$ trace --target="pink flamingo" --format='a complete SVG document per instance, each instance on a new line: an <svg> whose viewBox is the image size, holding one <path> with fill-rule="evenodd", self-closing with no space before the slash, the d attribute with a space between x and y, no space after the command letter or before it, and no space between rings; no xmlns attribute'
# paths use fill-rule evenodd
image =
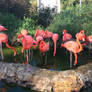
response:
<svg viewBox="0 0 92 92"><path fill-rule="evenodd" d="M43 40L43 37L39 35L36 37L36 40L38 43Z"/></svg>
<svg viewBox="0 0 92 92"><path fill-rule="evenodd" d="M16 51L14 47L11 47L8 43L8 36L6 34L2 33L0 33L0 44L1 48L2 60L4 59L2 49L2 42L6 44L6 46L14 51L14 57L16 55Z"/></svg>
<svg viewBox="0 0 92 92"><path fill-rule="evenodd" d="M88 47L90 52L90 49L92 49L92 35L87 36L85 37L85 35L84 30L81 30L79 35L78 33L77 36L82 36L80 35L84 36L85 38L85 43L81 44L84 46L86 45L90 47ZM80 38L80 40L81 40L81 39Z"/></svg>
<svg viewBox="0 0 92 92"><path fill-rule="evenodd" d="M54 51L53 56L55 56L56 52L56 45L59 35L58 37L58 33L57 35L56 33L52 35L52 39L54 43Z"/></svg>
<svg viewBox="0 0 92 92"><path fill-rule="evenodd" d="M60 45L68 50L68 51L73 52L75 57L74 66L77 64L77 53L81 52L83 50L82 45L79 40L80 38L79 39L76 35L76 41L68 41L63 44ZM85 38L82 38L83 41ZM71 66L70 65L70 67L71 67Z"/></svg>
<svg viewBox="0 0 92 92"><path fill-rule="evenodd" d="M72 40L72 35L66 32L68 31L64 29L62 32L63 34L62 41L65 42L71 40ZM70 52L70 66L72 66L72 52Z"/></svg>
<svg viewBox="0 0 92 92"><path fill-rule="evenodd" d="M14 47L11 47L8 43L8 36L6 34L2 33L0 33L0 48L2 60L4 59L2 49L2 42L6 44L6 47L11 48L14 52L14 57L16 55L16 51ZM7 30L4 26L0 25L0 32L1 32L5 30Z"/></svg>
<svg viewBox="0 0 92 92"><path fill-rule="evenodd" d="M23 38L21 40L23 48L22 49L22 54L25 50L29 50L31 47L37 45L35 41L33 40L32 36L28 35L19 34L17 37L17 39ZM29 58L27 54L27 61L25 64L28 64L29 59L28 58ZM36 45L34 45L34 44L35 44Z"/></svg>
<svg viewBox="0 0 92 92"><path fill-rule="evenodd" d="M65 30L62 31L63 33L62 41L64 42L72 39L72 38L71 34L67 33L67 31Z"/></svg>
<svg viewBox="0 0 92 92"><path fill-rule="evenodd" d="M43 53L45 53L49 50L49 43L48 45L45 41L41 41L39 45L39 50ZM47 54L46 54L45 65L47 62Z"/></svg>
<svg viewBox="0 0 92 92"><path fill-rule="evenodd" d="M42 36L43 38L44 31L39 29L37 29L34 35L35 39L37 36Z"/></svg>
<svg viewBox="0 0 92 92"><path fill-rule="evenodd" d="M45 30L43 36L43 38L49 38L47 39L52 38L53 33L49 31Z"/></svg>
<svg viewBox="0 0 92 92"><path fill-rule="evenodd" d="M82 39L85 38L84 30L82 30L78 33L76 33L76 37L78 37L80 41L84 40Z"/></svg>

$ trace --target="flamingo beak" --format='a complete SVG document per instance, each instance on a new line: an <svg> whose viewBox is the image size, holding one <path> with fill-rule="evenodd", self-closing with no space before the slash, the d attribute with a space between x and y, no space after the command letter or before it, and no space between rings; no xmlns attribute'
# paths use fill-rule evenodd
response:
<svg viewBox="0 0 92 92"><path fill-rule="evenodd" d="M61 33L64 34L64 32Z"/></svg>

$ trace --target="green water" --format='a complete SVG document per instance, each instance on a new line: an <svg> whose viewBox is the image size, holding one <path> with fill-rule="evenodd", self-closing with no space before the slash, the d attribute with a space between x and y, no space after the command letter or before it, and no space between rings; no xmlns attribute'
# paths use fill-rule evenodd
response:
<svg viewBox="0 0 92 92"><path fill-rule="evenodd" d="M31 50L30 57L30 63L31 65L39 67L44 68L51 70L58 70L58 71L70 69L70 65L69 60L70 62L69 57L69 52L62 48L58 48L57 51L56 56L53 56L53 52L47 52L46 54L42 55L39 50ZM5 48L3 50L4 55L4 59L3 62L8 62L12 63L10 62L18 63L22 63L27 60L26 59L26 58L24 53L21 53L21 47L16 47L17 53L17 54L14 58L13 54L13 50L12 52L11 49ZM1 87L0 85L0 89L7 90L5 91L0 91L1 92L36 92L38 91L33 91L29 89L26 89L22 87L20 87L16 85L13 86L4 84L5 85L1 85L4 83L0 83ZM92 54L89 54L88 51L85 50L85 52L81 52L80 55L78 52L78 60L77 67L78 67L87 63L92 62ZM92 88L90 88L88 89L83 90L80 92L92 92ZM74 54L73 56L73 62L74 60ZM47 57L46 56L47 53ZM47 58L47 62L46 61Z"/></svg>

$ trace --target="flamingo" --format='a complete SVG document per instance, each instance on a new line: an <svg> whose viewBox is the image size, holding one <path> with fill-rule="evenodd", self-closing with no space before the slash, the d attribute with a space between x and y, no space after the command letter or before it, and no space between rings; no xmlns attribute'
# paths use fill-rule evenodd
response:
<svg viewBox="0 0 92 92"><path fill-rule="evenodd" d="M65 42L72 39L72 35L66 32L68 31L64 29L62 32L63 34L62 41Z"/></svg>
<svg viewBox="0 0 92 92"><path fill-rule="evenodd" d="M39 49L42 53L46 53L49 49L49 43L48 45L45 41L41 41L39 45ZM45 65L47 61L47 56L46 54Z"/></svg>
<svg viewBox="0 0 92 92"><path fill-rule="evenodd" d="M21 40L23 47L21 52L23 53L25 50L29 50L31 47L37 45L35 41L33 40L32 36L28 35L19 34L17 37L17 39L23 38ZM27 56L27 62L24 64L28 64L29 60L28 54ZM35 44L36 45L34 45L34 44Z"/></svg>
<svg viewBox="0 0 92 92"><path fill-rule="evenodd" d="M0 25L0 32L7 30L4 26Z"/></svg>
<svg viewBox="0 0 92 92"><path fill-rule="evenodd" d="M52 38L53 33L49 31L45 30L43 36L43 38Z"/></svg>
<svg viewBox="0 0 92 92"><path fill-rule="evenodd" d="M42 36L43 38L44 31L39 29L37 29L34 35L35 39L37 36Z"/></svg>
<svg viewBox="0 0 92 92"><path fill-rule="evenodd" d="M58 38L58 33L57 35L56 33L52 35L52 39L54 43L54 51L53 56L55 56L56 52L56 45Z"/></svg>
<svg viewBox="0 0 92 92"><path fill-rule="evenodd" d="M14 52L14 57L16 55L16 51L14 47L11 47L8 43L8 36L6 34L2 33L0 33L0 41L1 51L2 61L4 59L2 49L2 42L6 44L6 48L7 47L13 50Z"/></svg>
<svg viewBox="0 0 92 92"><path fill-rule="evenodd" d="M38 43L43 40L43 37L39 35L36 37L36 40Z"/></svg>
<svg viewBox="0 0 92 92"><path fill-rule="evenodd" d="M66 32L68 31L64 29L62 32L63 34L62 41L65 42L71 40L72 40L72 35ZM72 52L70 52L70 66L72 66Z"/></svg>
<svg viewBox="0 0 92 92"><path fill-rule="evenodd" d="M76 35L79 39L80 41L84 40L82 39L85 38L84 30L82 30L78 33L76 33Z"/></svg>
<svg viewBox="0 0 92 92"><path fill-rule="evenodd" d="M90 52L90 49L92 49L92 35L89 35L85 37L85 35L84 30L79 31L81 32L81 36L82 34L85 38L85 43L82 44L83 46L88 45L90 46L88 47ZM77 36L80 36L78 33ZM80 40L81 40L81 39L80 38Z"/></svg>
<svg viewBox="0 0 92 92"><path fill-rule="evenodd" d="M76 37L76 41L68 41L63 44L61 44L61 47L63 47L67 49L68 51L73 52L75 57L74 66L76 66L77 62L77 53L81 52L83 50L82 45L79 40L80 39L77 35ZM83 42L85 38L82 37ZM70 67L71 67L71 66L70 65Z"/></svg>
<svg viewBox="0 0 92 92"><path fill-rule="evenodd" d="M2 60L4 59L2 49L2 42L6 44L6 47L11 48L14 52L14 57L16 55L16 51L14 47L11 47L8 43L8 36L6 34L2 33L0 33L0 49ZM4 26L0 25L0 32L7 30Z"/></svg>

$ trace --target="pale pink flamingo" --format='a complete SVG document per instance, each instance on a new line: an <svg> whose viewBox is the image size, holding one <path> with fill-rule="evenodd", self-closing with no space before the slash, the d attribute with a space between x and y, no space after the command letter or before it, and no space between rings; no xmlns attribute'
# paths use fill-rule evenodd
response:
<svg viewBox="0 0 92 92"><path fill-rule="evenodd" d="M62 32L63 34L62 41L65 42L71 40L72 40L72 35L67 32L68 31L64 29ZM72 52L70 52L70 66L72 66Z"/></svg>
<svg viewBox="0 0 92 92"><path fill-rule="evenodd" d="M68 51L73 52L75 57L74 66L77 64L77 53L81 52L83 49L81 44L79 40L80 38L79 39L76 35L76 41L68 41L63 44L60 45L68 50ZM84 40L86 38L81 39ZM71 67L71 66L70 65L70 67Z"/></svg>

